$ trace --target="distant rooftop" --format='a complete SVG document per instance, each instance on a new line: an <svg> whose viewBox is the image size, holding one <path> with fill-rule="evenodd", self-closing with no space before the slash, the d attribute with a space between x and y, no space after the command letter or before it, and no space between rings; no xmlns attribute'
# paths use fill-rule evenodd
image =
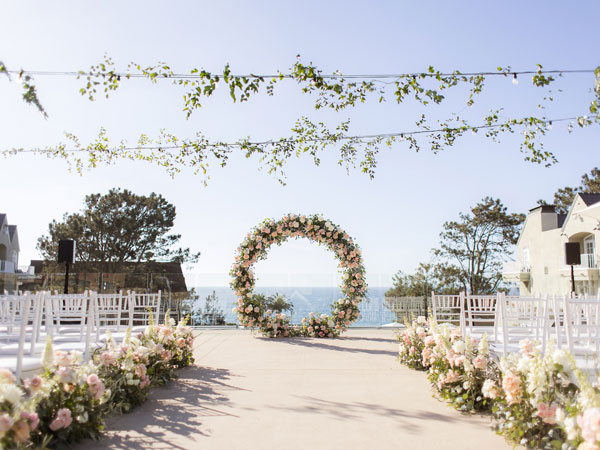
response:
<svg viewBox="0 0 600 450"><path fill-rule="evenodd" d="M531 212L540 209L542 213L551 213L555 212L555 208L554 205L540 205L533 208L528 211Z"/></svg>

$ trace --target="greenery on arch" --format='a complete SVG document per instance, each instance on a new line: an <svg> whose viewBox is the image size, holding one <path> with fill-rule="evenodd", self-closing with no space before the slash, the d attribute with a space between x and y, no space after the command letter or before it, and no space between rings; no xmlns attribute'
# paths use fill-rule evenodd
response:
<svg viewBox="0 0 600 450"><path fill-rule="evenodd" d="M241 325L254 329L258 329L263 335L271 337L306 336L323 338L339 336L353 322L359 318L359 303L366 297L367 287L360 249L349 235L338 226L319 215L307 215L288 214L279 220L267 219L250 231L239 247L230 274L232 278L231 286L238 299L238 305L234 309ZM334 253L343 272L341 290L344 297L333 303L331 314L315 314L311 312L308 317L303 318L301 325L293 325L283 312L267 309L266 303L252 293L256 282L252 267L256 262L267 257L269 248L274 244L280 245L291 238L306 238L325 246Z"/></svg>

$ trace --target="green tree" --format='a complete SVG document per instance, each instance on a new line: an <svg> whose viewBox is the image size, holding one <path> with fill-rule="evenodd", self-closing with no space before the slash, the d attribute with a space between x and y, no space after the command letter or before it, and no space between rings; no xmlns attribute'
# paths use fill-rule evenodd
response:
<svg viewBox="0 0 600 450"><path fill-rule="evenodd" d="M456 267L447 263L420 263L413 274L409 274L399 271L392 277L393 285L385 294L385 297L418 297L420 296L429 297L432 292L443 294L457 294L462 289L462 285L460 281L460 274Z"/></svg>
<svg viewBox="0 0 600 450"><path fill-rule="evenodd" d="M496 291L502 278L501 271L503 260L511 251L518 239L520 227L525 218L524 214L508 213L506 208L499 199L485 197L471 209L470 214L460 213L458 221L449 221L444 223L443 230L440 234L440 248L435 250L434 254L443 259L445 264L443 272L452 279L459 281L465 291L476 294L492 293Z"/></svg>
<svg viewBox="0 0 600 450"><path fill-rule="evenodd" d="M112 189L106 194L90 194L85 197L84 207L80 212L69 214L65 213L61 222L53 220L49 225L48 234L41 236L38 240L37 248L45 259L56 260L58 248L58 241L62 239L73 239L77 242L77 261L98 263L107 270L124 262L168 261L182 263L198 261L200 253L191 253L189 248L174 248L182 235L169 233L173 226L176 215L176 207L164 199L161 195L153 193L148 196L137 195L128 190L117 189Z"/></svg>
<svg viewBox="0 0 600 450"><path fill-rule="evenodd" d="M284 294L276 293L272 295L267 297L266 295L258 293L253 295L254 300L258 302L265 310L271 310L278 313L285 311L293 312L294 308L293 304L289 300Z"/></svg>
<svg viewBox="0 0 600 450"><path fill-rule="evenodd" d="M413 297L422 296L429 297L431 291L435 289L436 285L436 281L433 276L434 272L434 265L430 263L419 263L419 264L414 274L407 274L399 270L392 278L393 283L393 287L385 292L385 297L403 297L408 296Z"/></svg>
<svg viewBox="0 0 600 450"><path fill-rule="evenodd" d="M423 299L419 308L419 315L427 315L428 301L432 291L436 289L436 281L434 277L435 266L430 263L420 263L413 274L409 274L399 271L393 276L393 287L385 293L383 302L385 307L396 314L396 321L401 322L408 318L409 305L407 302L413 301L414 296Z"/></svg>
<svg viewBox="0 0 600 450"><path fill-rule="evenodd" d="M443 262L435 264L432 277L434 281L434 292L438 294L448 295L457 294L464 289L461 279L461 270L456 266L446 262Z"/></svg>
<svg viewBox="0 0 600 450"><path fill-rule="evenodd" d="M201 325L225 325L225 318L223 310L218 307L218 298L214 289L213 292L206 297L204 307L199 307L194 314L195 320L197 322Z"/></svg>
<svg viewBox="0 0 600 450"><path fill-rule="evenodd" d="M589 174L585 174L581 177L580 186L574 187L566 186L557 190L554 195L553 204L557 213L566 214L568 211L577 193L600 193L600 169L596 167L591 170ZM538 200L538 204L543 205L549 204L544 200Z"/></svg>
<svg viewBox="0 0 600 450"><path fill-rule="evenodd" d="M284 294L275 293L267 298L265 306L275 312L280 313L286 311L293 312L294 308L293 304L289 300Z"/></svg>

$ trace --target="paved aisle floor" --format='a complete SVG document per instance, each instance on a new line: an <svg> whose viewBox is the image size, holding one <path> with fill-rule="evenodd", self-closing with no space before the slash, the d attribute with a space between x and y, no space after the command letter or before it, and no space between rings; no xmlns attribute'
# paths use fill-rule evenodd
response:
<svg viewBox="0 0 600 450"><path fill-rule="evenodd" d="M196 366L180 370L179 379L166 387L153 390L148 401L132 413L109 419L107 435L99 442L83 442L78 449L218 449L222 450L249 449L385 449L504 449L510 447L489 428L490 418L461 415L433 398L425 374L403 368L396 360L397 344L393 338L393 330L352 330L337 340L298 339L277 340L253 337L248 331L228 330L202 331L196 339Z"/></svg>

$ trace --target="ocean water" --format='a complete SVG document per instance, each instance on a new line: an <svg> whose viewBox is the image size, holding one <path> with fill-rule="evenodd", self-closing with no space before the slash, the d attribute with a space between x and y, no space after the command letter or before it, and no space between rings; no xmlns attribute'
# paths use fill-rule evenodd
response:
<svg viewBox="0 0 600 450"><path fill-rule="evenodd" d="M330 305L342 297L339 287L264 287L255 289L255 293L261 293L268 296L277 293L285 295L294 307L291 317L293 323L299 323L302 318L307 316L309 312L330 314L331 309ZM379 326L393 322L395 318L394 314L383 305L384 294L390 288L376 287L368 289L367 299L363 300L360 305L361 314L359 320L353 323L353 326ZM216 287L195 287L196 292L199 296L195 306L203 307L205 298L214 291L218 299L219 308L223 310L227 323L236 322L237 318L236 314L232 312L233 307L237 305L237 300L233 292L229 287L218 286Z"/></svg>

